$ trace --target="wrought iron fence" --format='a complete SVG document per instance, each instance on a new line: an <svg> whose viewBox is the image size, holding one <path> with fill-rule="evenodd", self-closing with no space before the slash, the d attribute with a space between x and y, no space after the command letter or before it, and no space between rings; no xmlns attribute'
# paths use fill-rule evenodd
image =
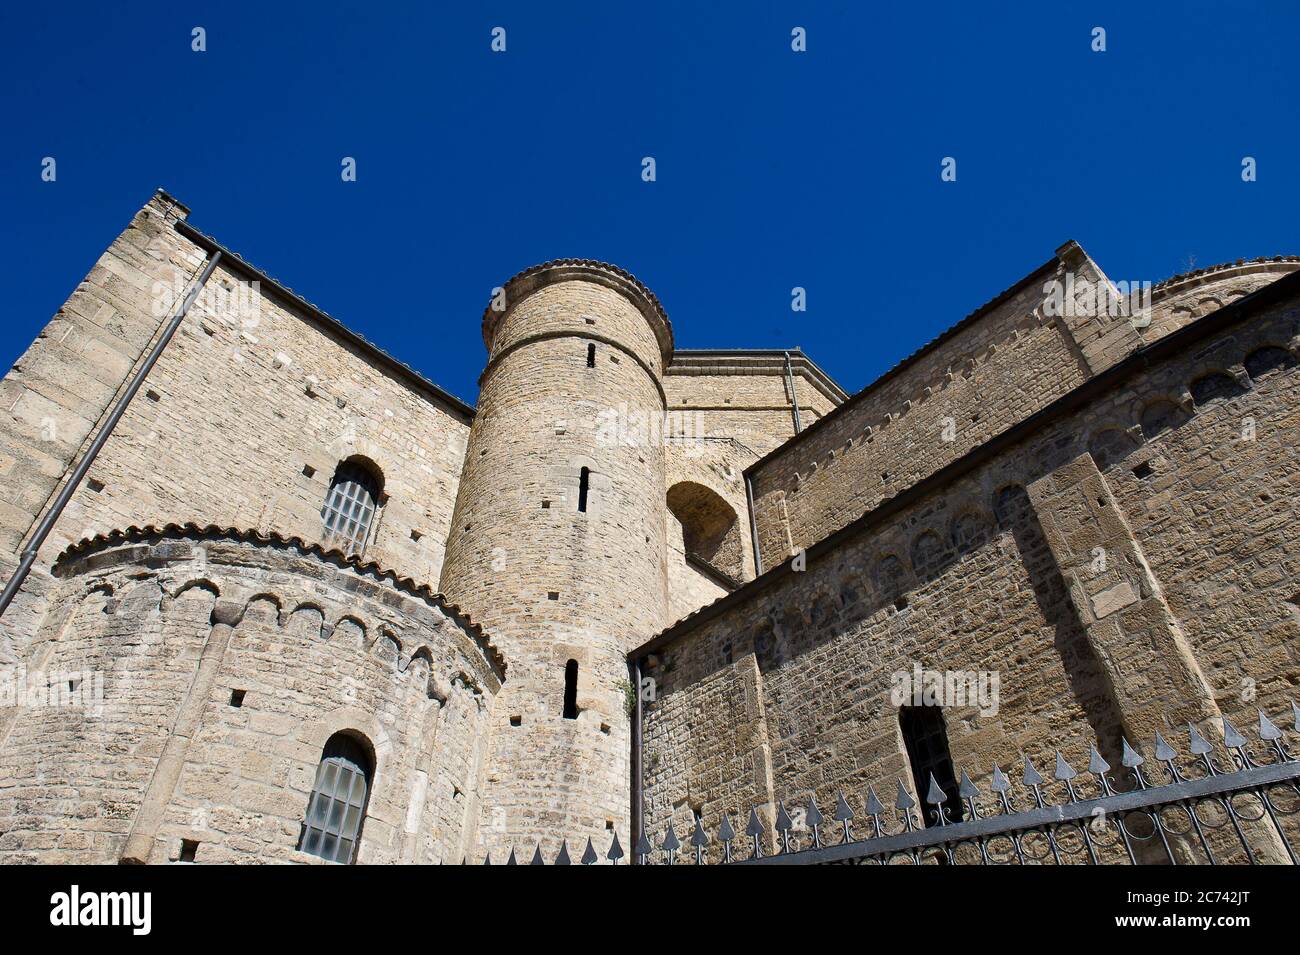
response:
<svg viewBox="0 0 1300 955"><path fill-rule="evenodd" d="M1024 756L1019 787L996 766L986 793L979 790L963 770L958 788L963 819L951 819L953 802L931 774L924 815L899 779L891 813L870 787L859 812L841 791L828 821L812 797L792 813L780 802L770 827L759 807L751 808L742 833L724 813L712 839L699 817L684 846L671 824L653 843L643 828L632 849L639 864L1021 864L1161 864L1296 863L1294 826L1300 815L1300 760L1288 750L1282 731L1260 710L1255 741L1248 740L1225 717L1220 751L1193 725L1188 725L1188 758L1181 755L1157 732L1151 764L1125 738L1121 752L1122 774L1115 774L1093 745L1085 774L1078 773L1058 750L1051 783ZM619 863L626 857L616 834L602 855L589 838L577 864ZM537 847L529 865L574 863L565 843L549 864ZM1300 708L1291 703L1295 732L1300 735ZM505 864L520 864L513 850Z"/></svg>

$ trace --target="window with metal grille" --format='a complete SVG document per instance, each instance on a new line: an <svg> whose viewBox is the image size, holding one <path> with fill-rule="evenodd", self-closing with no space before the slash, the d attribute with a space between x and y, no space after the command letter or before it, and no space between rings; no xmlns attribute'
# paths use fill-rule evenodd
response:
<svg viewBox="0 0 1300 955"><path fill-rule="evenodd" d="M347 734L339 733L330 738L325 745L301 830L298 849L327 860L347 864L354 862L361 836L367 803L372 768L369 756L361 743Z"/></svg>
<svg viewBox="0 0 1300 955"><path fill-rule="evenodd" d="M321 512L326 543L339 545L347 553L361 553L365 547L379 497L379 483L371 471L356 462L344 462L337 468Z"/></svg>
<svg viewBox="0 0 1300 955"><path fill-rule="evenodd" d="M957 822L962 820L962 810L941 707L935 706L913 706L901 708L900 723L912 771L915 790L920 798L926 827L937 825L937 821L933 816L935 807L924 801L930 786L931 773L947 797L944 805L950 821Z"/></svg>

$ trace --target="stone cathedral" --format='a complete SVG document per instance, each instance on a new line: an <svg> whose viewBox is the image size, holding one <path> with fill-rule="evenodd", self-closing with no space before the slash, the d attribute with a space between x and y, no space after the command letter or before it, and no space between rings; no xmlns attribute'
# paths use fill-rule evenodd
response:
<svg viewBox="0 0 1300 955"><path fill-rule="evenodd" d="M774 816L780 806L900 779L917 799L930 773L946 788L1020 756L1098 750L1116 764L1121 741L1286 712L1300 685L1300 547L1295 508L1300 463L1300 258L1241 260L1143 286L1111 281L1075 242L852 396L799 350L680 348L661 300L627 271L595 260L559 259L524 270L493 291L481 319L488 358L472 408L188 223L187 207L160 190L116 239L0 384L0 567L7 580L30 552L30 571L0 620L0 863L456 863L619 841L629 850L640 830L689 832L696 818ZM898 677L925 671L990 676L995 696L900 708Z"/></svg>

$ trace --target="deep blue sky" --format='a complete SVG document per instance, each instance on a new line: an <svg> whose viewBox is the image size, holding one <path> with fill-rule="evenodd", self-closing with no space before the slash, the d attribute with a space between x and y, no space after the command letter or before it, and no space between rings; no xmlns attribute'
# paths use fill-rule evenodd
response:
<svg viewBox="0 0 1300 955"><path fill-rule="evenodd" d="M1296 122L1300 4L1268 3L979 4L986 12L929 2L886 8L864 3L494 3L386 11L384 3L275 5L238 3L6 4L0 19L1 152L0 361L16 359L134 212L160 184L192 208L191 222L453 392L473 402L483 359L478 322L491 288L524 267L562 255L605 259L631 270L663 299L681 347L802 347L852 392L1077 238L1113 279L1149 280L1234 258L1300 252L1300 125ZM340 182L340 157L357 157L359 181ZM808 313L790 312L790 289L808 288ZM808 53L790 52L790 29L807 27ZM941 157L957 157L958 182L940 182ZM208 52L190 52L190 29L207 28ZM1090 29L1107 28L1108 52L1090 52ZM490 29L507 28L507 53L490 52ZM642 156L657 158L658 182L640 181ZM40 181L42 157L58 159L57 183ZM1259 181L1242 183L1240 162L1256 156Z"/></svg>

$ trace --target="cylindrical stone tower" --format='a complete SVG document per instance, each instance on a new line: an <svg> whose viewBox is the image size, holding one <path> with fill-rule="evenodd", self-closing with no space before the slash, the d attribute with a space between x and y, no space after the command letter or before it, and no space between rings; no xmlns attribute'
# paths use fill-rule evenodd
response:
<svg viewBox="0 0 1300 955"><path fill-rule="evenodd" d="M660 377L672 350L671 327L656 297L630 274L610 265L584 260L557 260L526 270L509 281L484 314L483 332L488 354L442 570L441 590L482 624L505 653L508 677L498 704L479 829L486 847L498 853L513 845L522 850L538 839L552 852L563 837L576 854L589 836L604 850L615 828L625 849L629 847L629 719L626 652L667 624L666 485L662 428L666 405Z"/></svg>

